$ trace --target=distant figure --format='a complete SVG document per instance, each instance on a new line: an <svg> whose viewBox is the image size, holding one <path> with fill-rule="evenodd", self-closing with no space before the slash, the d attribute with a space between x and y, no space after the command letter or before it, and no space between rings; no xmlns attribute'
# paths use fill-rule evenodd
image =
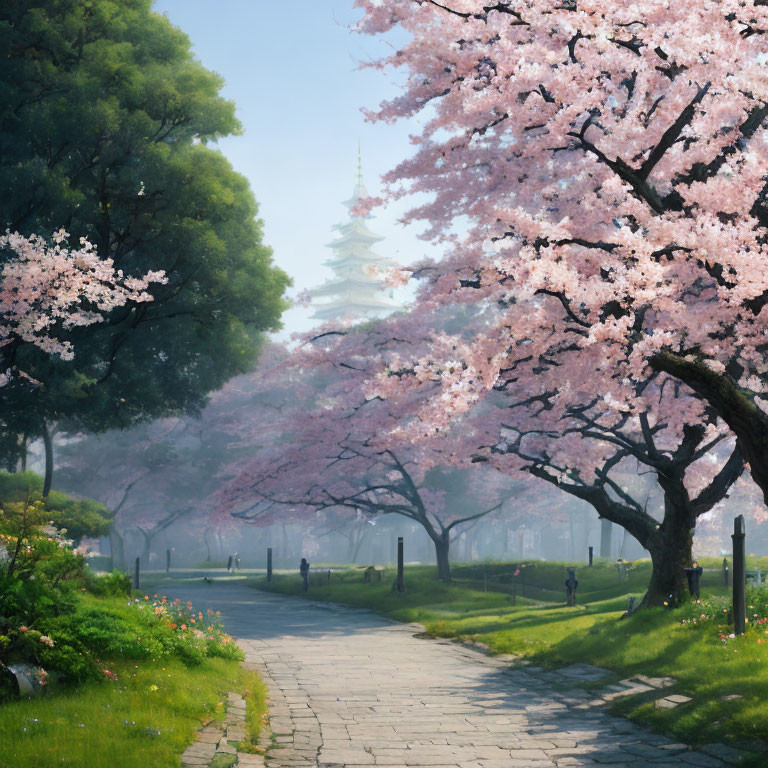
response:
<svg viewBox="0 0 768 768"><path fill-rule="evenodd" d="M576 589L577 589L579 583L576 578L574 568L567 568L568 578L565 582L566 592L567 606L571 607L575 606Z"/></svg>
<svg viewBox="0 0 768 768"><path fill-rule="evenodd" d="M300 573L303 579L303 591L306 592L308 591L308 577L310 566L309 562L303 557L300 564Z"/></svg>
<svg viewBox="0 0 768 768"><path fill-rule="evenodd" d="M700 578L703 572L703 568L699 566L697 560L694 560L691 568L685 568L690 594L694 596L698 599L700 598Z"/></svg>
<svg viewBox="0 0 768 768"><path fill-rule="evenodd" d="M228 559L227 568L227 573L231 573L233 561L233 557L231 554Z"/></svg>
<svg viewBox="0 0 768 768"><path fill-rule="evenodd" d="M235 551L234 558L234 566L235 570L240 570L240 561L239 554Z"/></svg>

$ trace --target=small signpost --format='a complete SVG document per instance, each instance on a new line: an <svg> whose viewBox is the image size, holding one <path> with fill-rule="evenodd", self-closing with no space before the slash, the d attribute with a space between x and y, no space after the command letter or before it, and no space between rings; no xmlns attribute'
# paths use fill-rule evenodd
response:
<svg viewBox="0 0 768 768"><path fill-rule="evenodd" d="M272 550L270 546L267 550L267 574L266 578L267 582L272 582Z"/></svg>
<svg viewBox="0 0 768 768"><path fill-rule="evenodd" d="M746 579L745 532L744 518L742 514L734 519L734 532L732 536L733 544L733 605L734 633L738 635L744 634L746 623L746 605L745 601Z"/></svg>
<svg viewBox="0 0 768 768"><path fill-rule="evenodd" d="M134 584L135 589L140 589L140 557L136 557L135 561Z"/></svg>

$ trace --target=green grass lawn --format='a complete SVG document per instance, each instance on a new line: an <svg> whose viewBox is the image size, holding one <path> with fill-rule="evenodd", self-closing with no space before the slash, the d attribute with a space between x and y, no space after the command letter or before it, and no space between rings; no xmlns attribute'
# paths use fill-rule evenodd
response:
<svg viewBox="0 0 768 768"><path fill-rule="evenodd" d="M195 733L204 722L224 718L228 691L236 692L246 697L246 738L239 746L245 751L257 751L258 732L267 714L267 690L258 674L241 666L242 655L228 641L224 655L208 652L187 632L180 633L175 622L202 620L203 615L188 611L178 618L176 604L166 606L157 599L98 596L85 592L74 592L75 602L71 614L89 642L90 652L98 651L100 675L75 684L51 686L44 698L14 700L0 704L0 768L46 768L63 765L72 768L169 768L181 766L181 752L195 740ZM66 641L65 627L56 635L57 624L53 623L54 648Z"/></svg>
<svg viewBox="0 0 768 768"><path fill-rule="evenodd" d="M370 608L399 620L420 622L430 635L485 643L493 653L517 653L546 668L584 662L606 667L615 674L602 682L601 686L638 674L676 678L676 686L664 692L692 695L694 701L671 710L657 709L653 701L662 694L629 697L612 705L616 711L651 724L690 743L768 740L768 624L750 627L745 636L731 639L723 610L729 590L724 586L720 560L702 560L704 568L702 604L689 603L676 610L651 609L620 620L631 594L639 601L650 576L650 562L636 562L626 578L620 581L615 564L598 563L592 568L577 564L577 606L569 609L564 603L565 563L533 563L519 569L515 564L496 563L455 565L453 585L436 582L434 568L419 566L406 568L404 596L390 592L395 571L387 570L381 583L364 584L361 569L334 572L330 581L313 573L308 598ZM260 576L251 581L258 588L289 594L302 594L299 576L277 575L271 586ZM768 618L768 588L750 592L751 613Z"/></svg>
<svg viewBox="0 0 768 768"><path fill-rule="evenodd" d="M222 719L228 691L259 691L263 686L258 676L243 669L237 661L208 659L202 664L191 668L175 661L164 663L112 664L110 669L117 675L117 681L107 680L87 684L40 699L15 701L0 708L0 767L5 768L46 768L50 766L67 766L71 768L121 768L131 766L146 768L168 768L181 765L180 755L194 740L195 732L206 719Z"/></svg>

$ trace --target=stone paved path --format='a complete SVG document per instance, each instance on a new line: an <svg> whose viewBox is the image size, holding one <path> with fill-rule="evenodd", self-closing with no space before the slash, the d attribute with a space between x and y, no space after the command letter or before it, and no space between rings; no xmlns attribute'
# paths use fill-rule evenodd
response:
<svg viewBox="0 0 768 768"><path fill-rule="evenodd" d="M449 642L416 637L418 625L395 624L371 613L267 594L237 583L163 585L163 591L173 597L193 600L198 608L221 610L225 626L238 640L250 663L261 671L270 690L270 717L275 743L266 760L267 768L361 768L365 766L440 768L541 768L602 765L716 768L730 764L647 731L596 706L591 696L572 684L562 685L563 676L542 675Z"/></svg>

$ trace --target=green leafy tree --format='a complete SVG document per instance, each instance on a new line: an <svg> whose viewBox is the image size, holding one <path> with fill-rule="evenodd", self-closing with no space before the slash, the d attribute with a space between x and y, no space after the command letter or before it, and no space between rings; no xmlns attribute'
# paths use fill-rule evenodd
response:
<svg viewBox="0 0 768 768"><path fill-rule="evenodd" d="M91 499L78 499L56 491L51 491L43 502L42 498L43 478L32 472L12 474L0 471L0 506L9 505L21 505L40 502L37 506L41 511L45 522L52 522L57 529L66 531L66 537L77 542L87 537L92 538L103 536L108 533L112 524L111 518L105 505Z"/></svg>
<svg viewBox="0 0 768 768"><path fill-rule="evenodd" d="M45 356L33 348L20 349L14 364L44 385L8 387L1 394L0 449L8 463L22 453L27 436L44 436L50 422L98 431L164 415L201 409L207 393L254 365L263 331L278 328L289 278L272 264L270 249L263 244L257 206L247 182L210 143L240 131L232 103L219 97L222 80L191 57L189 38L152 10L150 0L5 0L0 8L0 217L1 227L24 233L46 233L64 225L74 241L87 236L102 258L109 258L129 276L164 269L169 283L152 289L153 302L116 309L105 324L76 330L72 337L76 352L73 362Z"/></svg>

